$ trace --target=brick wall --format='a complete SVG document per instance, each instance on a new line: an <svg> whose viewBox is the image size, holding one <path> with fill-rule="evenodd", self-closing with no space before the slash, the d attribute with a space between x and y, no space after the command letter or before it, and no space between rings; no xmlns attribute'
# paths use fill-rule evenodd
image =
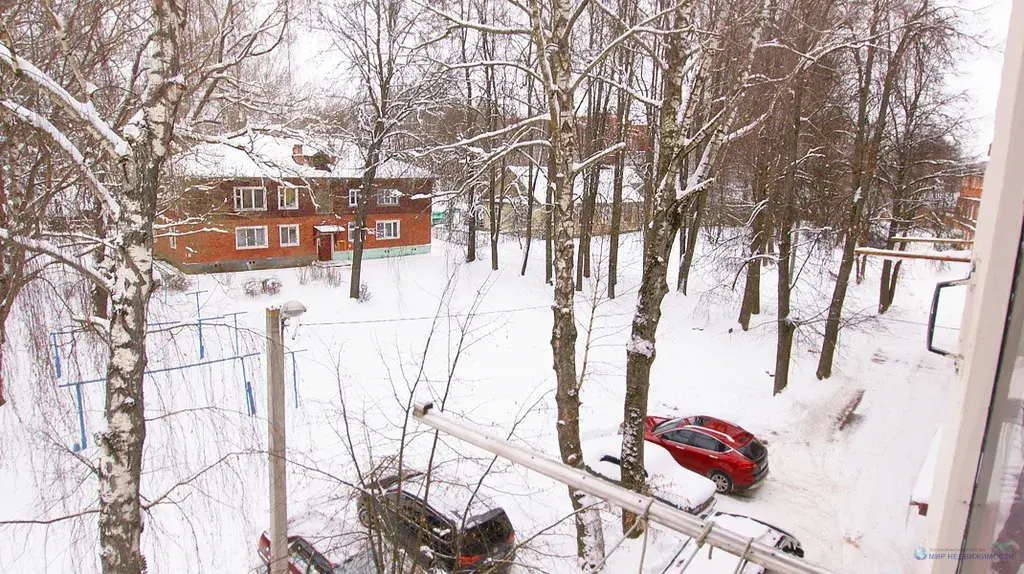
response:
<svg viewBox="0 0 1024 574"><path fill-rule="evenodd" d="M256 262L269 259L287 261L289 265L300 264L317 259L316 225L332 225L345 227L355 219L354 209L348 206L348 189L358 188L358 180L325 180L312 182L310 193L300 193L298 210L282 210L278 208L279 183L269 180L247 179L218 182L189 182L190 187L184 194L176 217L186 217L197 206L203 206L209 223L175 227L174 232L183 235L157 238L155 248L158 257L187 266L223 262ZM429 196L432 184L431 180L378 180L377 187L398 189L403 193L397 206L376 205L376 197L370 198L365 248L370 249L419 245L429 245L431 239L430 226L430 198L412 199L415 194ZM266 188L266 210L235 212L233 199L235 186L261 186ZM267 227L267 246L259 248L236 248L236 227ZM375 235L376 223L383 220L400 222L399 238L378 241ZM279 225L299 225L299 246L281 246ZM322 201L324 195L317 193L317 184L329 186L333 213L327 213ZM351 249L344 234L337 234L337 250ZM318 210L313 197L319 195L321 205Z"/></svg>

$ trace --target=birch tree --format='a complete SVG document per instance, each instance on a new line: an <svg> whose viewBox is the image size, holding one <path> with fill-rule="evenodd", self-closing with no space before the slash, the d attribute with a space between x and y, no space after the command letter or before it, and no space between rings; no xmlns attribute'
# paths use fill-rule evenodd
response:
<svg viewBox="0 0 1024 574"><path fill-rule="evenodd" d="M6 250L19 250L45 265L64 266L92 285L108 304L105 315L97 307L73 318L103 340L107 354L104 413L106 428L96 433L100 562L104 573L138 573L147 570L140 542L143 528L141 496L143 458L146 435L144 376L147 364L146 336L149 301L154 290L153 251L157 206L176 123L189 107L197 123L227 105L219 99L232 90L233 74L248 57L277 44L264 34L282 27L277 19L236 43L250 29L235 27L248 12L229 5L220 14L217 48L198 55L192 52L210 40L186 25L201 23L208 13L171 0L157 0L143 5L130 3L115 7L93 2L43 3L41 13L28 12L26 18L11 18L0 36L0 107L7 120L31 130L79 175L79 185L68 191L87 190L95 201L98 223L55 228L47 218L28 227L29 211L5 214L0 231L0 242ZM68 202L67 195L53 195L58 186L48 185L36 200L43 211ZM38 38L54 39L59 52L50 55ZM66 23L69 13L77 16L74 27ZM183 131L197 137L200 131L186 126Z"/></svg>
<svg viewBox="0 0 1024 574"><path fill-rule="evenodd" d="M107 429L99 434L100 557L104 573L141 572L147 569L140 545L142 526L139 495L143 448L145 439L143 375L146 365L145 331L148 303L154 287L152 266L153 226L161 169L168 154L173 128L173 119L184 88L180 70L179 38L184 24L184 8L175 2L154 1L151 6L152 29L145 86L138 118L119 136L88 101L79 100L31 62L18 56L15 46L0 46L0 57L16 81L29 84L86 129L90 135L82 144L101 146L122 171L123 185L115 192L94 177L88 179L103 208L110 232L112 263L108 269L95 269L52 243L22 238L0 229L2 240L47 255L71 266L110 295L110 320L94 322L109 340L105 411ZM42 114L8 99L3 105L51 137L58 148L75 160L83 157L74 143Z"/></svg>
<svg viewBox="0 0 1024 574"><path fill-rule="evenodd" d="M689 200L711 184L719 150L728 139L738 137L750 128L735 129L734 122L759 43L766 4L735 2L704 6L694 3L678 6L668 12L662 25L667 30L664 57L654 63L662 70L662 96L658 118L659 144L656 161L651 218L644 241L642 277L628 345L622 455L622 476L624 486L640 492L644 486L643 437L650 383L650 370L655 358L656 332L661 316L661 303L668 290L667 279L668 263L673 241L682 223ZM635 515L623 513L623 532L634 532ZM732 29L735 36L728 34L727 26Z"/></svg>

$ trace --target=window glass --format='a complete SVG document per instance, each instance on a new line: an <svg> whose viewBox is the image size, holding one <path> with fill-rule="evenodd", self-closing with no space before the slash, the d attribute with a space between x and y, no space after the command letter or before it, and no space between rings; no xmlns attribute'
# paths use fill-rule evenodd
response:
<svg viewBox="0 0 1024 574"><path fill-rule="evenodd" d="M234 187L234 207L236 211L266 210L266 191L264 187L249 186L247 187Z"/></svg>
<svg viewBox="0 0 1024 574"><path fill-rule="evenodd" d="M295 224L293 225L283 225L279 226L280 234L280 245L283 247L299 246L299 225Z"/></svg>
<svg viewBox="0 0 1024 574"><path fill-rule="evenodd" d="M400 192L396 189L385 188L377 190L376 196L378 205L398 205L399 203Z"/></svg>
<svg viewBox="0 0 1024 574"><path fill-rule="evenodd" d="M726 449L724 444L720 441L712 437L700 433L694 432L692 436L692 443L695 447L714 452L724 452Z"/></svg>
<svg viewBox="0 0 1024 574"><path fill-rule="evenodd" d="M395 239L400 237L400 221L378 221L376 224L376 237L378 240L387 239Z"/></svg>
<svg viewBox="0 0 1024 574"><path fill-rule="evenodd" d="M169 236L169 246L172 250L177 248L177 237L173 234Z"/></svg>
<svg viewBox="0 0 1024 574"><path fill-rule="evenodd" d="M278 189L278 208L284 210L291 210L298 209L300 190L305 189L304 190L308 191L308 187L303 188L297 187L287 187L282 185Z"/></svg>
<svg viewBox="0 0 1024 574"><path fill-rule="evenodd" d="M692 446L694 433L688 430L674 430L661 434L661 439L683 445Z"/></svg>
<svg viewBox="0 0 1024 574"><path fill-rule="evenodd" d="M263 248L267 247L267 226L261 226L259 227L239 227L235 229L236 241L236 249L242 249Z"/></svg>

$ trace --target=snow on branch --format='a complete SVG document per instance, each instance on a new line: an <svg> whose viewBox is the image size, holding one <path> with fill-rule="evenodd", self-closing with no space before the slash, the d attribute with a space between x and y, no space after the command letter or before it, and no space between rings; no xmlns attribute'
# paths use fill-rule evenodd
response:
<svg viewBox="0 0 1024 574"><path fill-rule="evenodd" d="M570 89L575 90L584 79L589 76L590 72L596 67L621 44L631 39L642 31L646 31L649 24L677 9L681 6L690 3L686 2L674 3L668 7L654 13L635 25L628 28L610 42L593 58L585 65L583 69L573 82ZM607 13L615 14L609 8L603 5L600 1L595 1L596 5ZM679 32L689 31L688 28L674 31Z"/></svg>
<svg viewBox="0 0 1024 574"><path fill-rule="evenodd" d="M109 291L113 284L95 269L64 254L59 246L45 241L12 235L7 229L0 228L0 241L14 244L32 252L46 255L74 269L104 289Z"/></svg>
<svg viewBox="0 0 1024 574"><path fill-rule="evenodd" d="M449 21L456 28L465 28L474 30L485 33L504 35L531 35L531 30L527 28L513 27L503 27L465 20L451 13L435 8L428 2L416 2L417 5Z"/></svg>
<svg viewBox="0 0 1024 574"><path fill-rule="evenodd" d="M587 158L582 162L573 164L571 168L571 176L576 174L613 153L615 153L625 148L626 146L625 142L618 142L618 143L597 152Z"/></svg>
<svg viewBox="0 0 1024 574"><path fill-rule="evenodd" d="M129 147L126 141L115 133L110 126L102 118L91 102L82 102L76 99L66 90L46 74L30 62L15 54L4 44L0 42L0 59L10 67L16 76L26 77L44 90L51 98L68 111L82 120L89 126L90 130L101 142L109 153L117 157L126 157L129 153Z"/></svg>
<svg viewBox="0 0 1024 574"><path fill-rule="evenodd" d="M110 221L116 220L120 213L120 206L106 187L96 177L90 167L86 164L84 156L76 146L58 129L44 117L9 100L1 100L0 105L8 110L16 117L48 135L62 149L69 155L74 163L79 166L88 181L93 192L104 208Z"/></svg>
<svg viewBox="0 0 1024 574"><path fill-rule="evenodd" d="M482 133L475 136L452 143L434 147L421 152L411 152L411 156L415 158L423 157L435 152L469 146L475 143L491 138L500 136L517 130L534 123L546 120L549 114L543 113L531 117L497 130Z"/></svg>

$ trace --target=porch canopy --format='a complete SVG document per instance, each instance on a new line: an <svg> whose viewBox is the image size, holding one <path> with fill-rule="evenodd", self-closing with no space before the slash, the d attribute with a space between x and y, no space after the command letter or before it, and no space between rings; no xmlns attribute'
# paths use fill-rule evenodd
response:
<svg viewBox="0 0 1024 574"><path fill-rule="evenodd" d="M345 226L333 225L315 225L314 230L322 234L344 233L347 232L347 228Z"/></svg>

